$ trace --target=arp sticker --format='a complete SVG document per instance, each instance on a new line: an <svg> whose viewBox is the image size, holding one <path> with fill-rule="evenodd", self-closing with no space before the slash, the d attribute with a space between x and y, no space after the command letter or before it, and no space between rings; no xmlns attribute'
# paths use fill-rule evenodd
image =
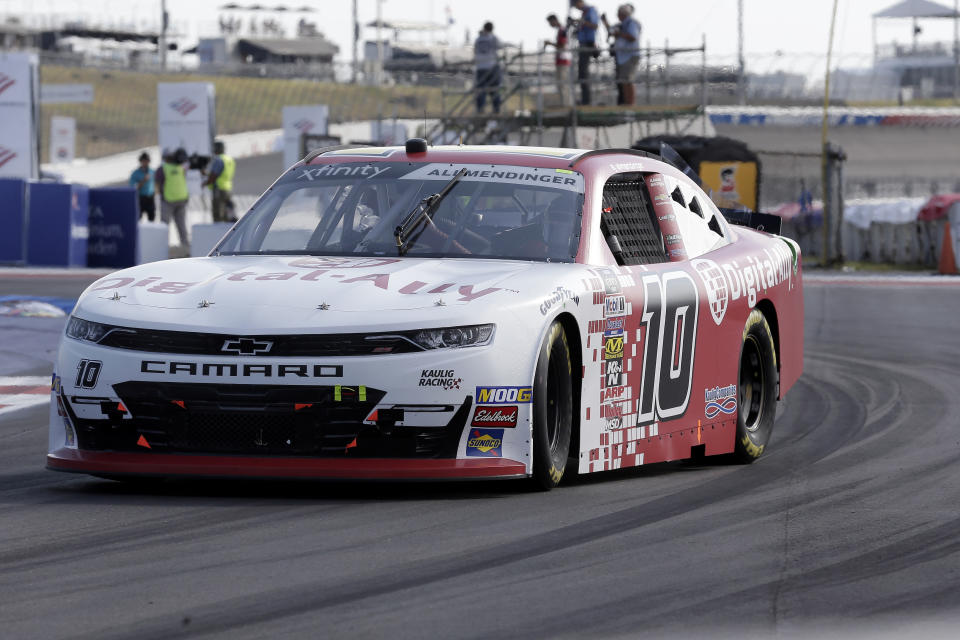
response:
<svg viewBox="0 0 960 640"><path fill-rule="evenodd" d="M471 428L467 442L466 451L466 455L470 457L502 457L502 447L503 429L487 429Z"/></svg>

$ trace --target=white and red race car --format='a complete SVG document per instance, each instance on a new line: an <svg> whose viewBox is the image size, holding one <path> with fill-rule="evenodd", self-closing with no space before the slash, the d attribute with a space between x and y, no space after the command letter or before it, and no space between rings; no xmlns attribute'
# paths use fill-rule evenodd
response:
<svg viewBox="0 0 960 640"><path fill-rule="evenodd" d="M801 262L797 244L776 235L730 224L698 185L676 168L642 152L505 147L432 147L413 139L406 147L337 149L315 153L285 172L207 257L150 263L114 273L90 285L75 307L61 343L54 376L47 467L114 478L135 475L414 479L530 477L539 487L550 488L571 472L586 473L706 455L732 454L746 463L761 455L771 434L777 402L802 373L803 307Z"/></svg>

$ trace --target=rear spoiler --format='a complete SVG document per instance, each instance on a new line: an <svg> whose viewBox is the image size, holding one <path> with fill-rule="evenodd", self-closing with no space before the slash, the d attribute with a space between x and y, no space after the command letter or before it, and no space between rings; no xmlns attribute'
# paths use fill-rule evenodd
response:
<svg viewBox="0 0 960 640"><path fill-rule="evenodd" d="M719 208L720 212L728 222L735 225L749 227L761 231L777 235L780 235L782 222L780 216L741 209L737 209Z"/></svg>

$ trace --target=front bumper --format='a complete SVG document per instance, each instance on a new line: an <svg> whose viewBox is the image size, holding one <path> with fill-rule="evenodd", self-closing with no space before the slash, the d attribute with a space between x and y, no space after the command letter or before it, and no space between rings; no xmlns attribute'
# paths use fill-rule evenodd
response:
<svg viewBox="0 0 960 640"><path fill-rule="evenodd" d="M47 468L52 470L99 475L135 476L310 479L431 480L456 479L503 479L525 477L527 473L524 463L500 458L464 459L334 459L188 455L140 453L96 452L64 448L50 453L47 457Z"/></svg>

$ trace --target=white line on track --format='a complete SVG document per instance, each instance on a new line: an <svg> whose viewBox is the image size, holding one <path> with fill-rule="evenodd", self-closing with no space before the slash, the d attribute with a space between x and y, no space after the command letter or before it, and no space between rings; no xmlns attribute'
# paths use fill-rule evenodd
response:
<svg viewBox="0 0 960 640"><path fill-rule="evenodd" d="M50 399L51 376L0 376L0 414L6 413L33 406L47 404Z"/></svg>

